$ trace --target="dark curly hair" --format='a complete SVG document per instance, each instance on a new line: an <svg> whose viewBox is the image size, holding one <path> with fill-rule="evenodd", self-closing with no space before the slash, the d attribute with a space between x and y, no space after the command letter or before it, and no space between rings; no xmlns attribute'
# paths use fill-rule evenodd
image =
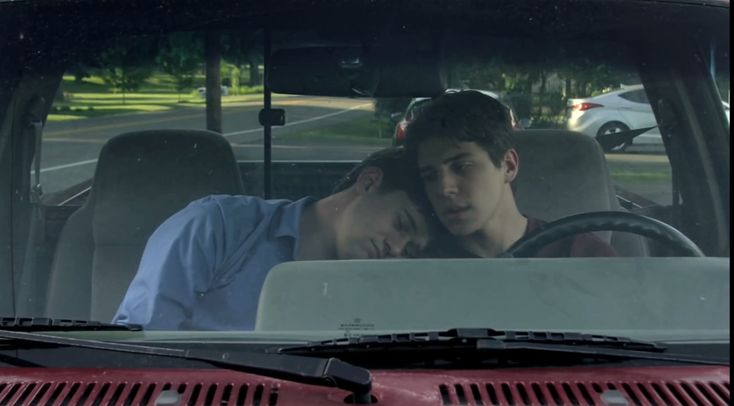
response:
<svg viewBox="0 0 734 406"><path fill-rule="evenodd" d="M433 99L406 128L406 147L410 156L414 159L418 146L425 140L432 137L443 137L462 142L475 142L487 152L492 162L496 167L500 167L504 155L508 150L513 148L511 117L508 108L494 98L474 90L469 90L443 94Z"/></svg>

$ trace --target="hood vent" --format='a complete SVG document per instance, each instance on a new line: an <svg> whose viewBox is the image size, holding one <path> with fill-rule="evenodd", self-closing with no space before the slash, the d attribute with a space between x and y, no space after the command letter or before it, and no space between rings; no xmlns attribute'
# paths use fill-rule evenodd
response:
<svg viewBox="0 0 734 406"><path fill-rule="evenodd" d="M34 383L12 384L0 384L0 406L27 404L38 405L79 404L100 406L105 405L214 405L276 406L278 402L278 388L264 385L183 383L174 385L170 383L160 384L122 383L98 382L100 383L60 382L39 384Z"/></svg>
<svg viewBox="0 0 734 406"><path fill-rule="evenodd" d="M503 383L439 385L439 391L443 405L449 406L462 405L508 405L512 406L529 405L587 405L596 406L649 405L653 406L682 405L728 405L730 400L729 382L675 382L671 383L651 382L553 382L513 383Z"/></svg>
<svg viewBox="0 0 734 406"><path fill-rule="evenodd" d="M611 406L730 405L729 367L676 367L616 368L571 368L511 369L454 371L448 374L431 371L374 371L374 393L381 404L415 404L418 396L431 404L450 406L538 405ZM347 392L340 389L305 385L226 370L174 369L102 369L0 368L0 406L31 405L83 405L88 406L157 405L161 406L212 405L274 406L281 404L314 405L343 405Z"/></svg>

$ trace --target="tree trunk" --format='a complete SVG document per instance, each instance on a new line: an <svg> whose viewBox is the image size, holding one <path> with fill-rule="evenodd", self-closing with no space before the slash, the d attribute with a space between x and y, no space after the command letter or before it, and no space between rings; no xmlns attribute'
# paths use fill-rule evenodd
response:
<svg viewBox="0 0 734 406"><path fill-rule="evenodd" d="M221 86L221 75L220 71L221 49L220 36L219 32L213 31L207 31L205 39L206 80L205 84L206 88L206 128L211 131L222 133L222 128Z"/></svg>
<svg viewBox="0 0 734 406"><path fill-rule="evenodd" d="M539 101L538 106L538 113L542 115L544 112L544 107L548 104L546 98L546 94L547 78L545 72L540 72L540 84L538 92L538 97Z"/></svg>
<svg viewBox="0 0 734 406"><path fill-rule="evenodd" d="M523 86L526 90L528 96L528 100L529 106L528 106L531 117L535 109L537 113L537 105L536 101L533 96L533 79L529 75L525 78Z"/></svg>
<svg viewBox="0 0 734 406"><path fill-rule="evenodd" d="M577 81L576 97L586 97L585 93L586 83L581 81Z"/></svg>
<svg viewBox="0 0 734 406"><path fill-rule="evenodd" d="M230 79L231 83L231 94L238 94L241 86L241 64L236 62L234 69L232 70Z"/></svg>
<svg viewBox="0 0 734 406"><path fill-rule="evenodd" d="M54 101L57 102L61 102L66 101L64 95L63 81L61 81L58 87L54 97Z"/></svg>
<svg viewBox="0 0 734 406"><path fill-rule="evenodd" d="M249 60L249 86L253 87L261 85L262 80L261 79L259 69L259 64L256 57L251 57Z"/></svg>

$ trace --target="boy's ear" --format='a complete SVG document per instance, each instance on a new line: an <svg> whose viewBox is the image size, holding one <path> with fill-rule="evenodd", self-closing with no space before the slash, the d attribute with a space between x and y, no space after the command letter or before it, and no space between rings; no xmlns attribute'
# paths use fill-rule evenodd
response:
<svg viewBox="0 0 734 406"><path fill-rule="evenodd" d="M505 174L505 182L512 183L515 179L519 171L519 156L515 149L509 149L505 154L503 158L503 166Z"/></svg>
<svg viewBox="0 0 734 406"><path fill-rule="evenodd" d="M377 167L371 166L363 169L359 175L355 183L356 190L361 194L370 192L378 189L383 177L383 173L381 169Z"/></svg>

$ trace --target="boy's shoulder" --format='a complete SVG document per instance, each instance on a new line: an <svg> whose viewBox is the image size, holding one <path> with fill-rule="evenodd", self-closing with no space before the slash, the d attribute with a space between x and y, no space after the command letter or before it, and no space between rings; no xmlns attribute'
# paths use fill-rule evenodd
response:
<svg viewBox="0 0 734 406"><path fill-rule="evenodd" d="M277 199L267 200L257 196L241 195L210 195L193 201L185 208L194 211L200 210L203 211L218 210L225 214L235 213L260 212L265 212L274 210L285 205L293 203L292 201L283 199Z"/></svg>

